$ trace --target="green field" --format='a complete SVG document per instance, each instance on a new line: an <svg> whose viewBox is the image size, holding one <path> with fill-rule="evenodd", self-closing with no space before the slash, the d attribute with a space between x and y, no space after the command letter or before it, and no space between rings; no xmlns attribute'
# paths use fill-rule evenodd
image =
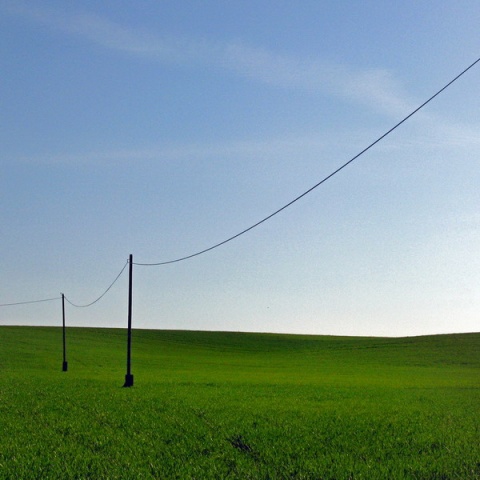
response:
<svg viewBox="0 0 480 480"><path fill-rule="evenodd" d="M132 360L135 387L121 389L126 371L126 333L121 329L67 329L68 372L62 372L62 330L57 328L0 327L0 479L160 478L317 479L480 479L480 334L443 335L395 339L203 332L134 330Z"/></svg>

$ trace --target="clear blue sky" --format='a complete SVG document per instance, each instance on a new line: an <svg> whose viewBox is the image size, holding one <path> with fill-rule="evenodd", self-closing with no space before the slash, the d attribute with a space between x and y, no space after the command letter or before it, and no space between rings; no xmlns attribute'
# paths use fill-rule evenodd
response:
<svg viewBox="0 0 480 480"><path fill-rule="evenodd" d="M161 262L197 252L242 231L302 193L368 145L480 56L479 1L163 1L0 1L0 99L1 275L0 304L56 297L63 291L75 304L90 303L108 287L132 253L136 262ZM134 328L254 331L349 335L402 336L480 330L480 120L480 69L478 65L396 132L329 181L263 225L220 248L187 261L161 267L134 267ZM91 308L76 309L67 304L67 322L71 325L124 327L127 321L127 270L105 297ZM61 325L61 303L55 302L0 308L0 324Z"/></svg>

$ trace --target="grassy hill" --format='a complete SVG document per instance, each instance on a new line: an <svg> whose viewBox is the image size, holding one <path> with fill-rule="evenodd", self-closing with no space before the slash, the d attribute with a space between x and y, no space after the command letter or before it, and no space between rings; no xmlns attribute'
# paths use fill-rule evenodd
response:
<svg viewBox="0 0 480 480"><path fill-rule="evenodd" d="M58 328L0 327L0 427L0 478L368 478L480 478L480 334L444 335L395 339L208 332L133 330L132 370L136 385L129 389L121 388L126 370L126 332L119 329L67 329L68 372L62 372L62 331Z"/></svg>

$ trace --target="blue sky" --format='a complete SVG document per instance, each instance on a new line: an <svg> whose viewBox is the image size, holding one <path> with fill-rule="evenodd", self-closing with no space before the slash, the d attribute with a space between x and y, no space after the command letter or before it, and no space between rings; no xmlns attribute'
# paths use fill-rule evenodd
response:
<svg viewBox="0 0 480 480"><path fill-rule="evenodd" d="M85 305L99 296L120 272L131 252L139 263L168 261L209 247L252 225L302 193L351 158L423 102L479 56L479 2L280 1L84 2L0 0L0 152L2 272L0 304L56 297L63 291L72 302ZM480 227L480 124L479 65L399 129L329 181L269 221L222 247L187 261L160 267L134 266L134 327L389 336L479 331L480 265L478 250ZM67 304L67 321L70 325L120 327L126 325L128 280L126 270L105 297L91 308L77 309ZM0 308L0 324L61 325L61 304L54 302Z"/></svg>

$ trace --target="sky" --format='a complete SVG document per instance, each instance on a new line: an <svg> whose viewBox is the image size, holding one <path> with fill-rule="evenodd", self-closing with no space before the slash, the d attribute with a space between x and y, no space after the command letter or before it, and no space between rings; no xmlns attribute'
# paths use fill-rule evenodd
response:
<svg viewBox="0 0 480 480"><path fill-rule="evenodd" d="M476 0L374 1L122 1L0 0L0 143L1 304L55 298L48 302L0 307L0 325L62 325L61 292L74 304L85 305L97 299L113 283L132 253L134 263L159 263L200 252L246 229L305 192L389 130L480 56L478 23L480 5ZM480 331L480 119L480 67L479 63L417 114L333 177L266 222L226 244L185 261L159 266L133 265L133 328L239 331L361 336L406 336ZM66 302L66 325L93 327L126 327L128 306L128 271L126 267L106 295L91 307L77 308Z"/></svg>

